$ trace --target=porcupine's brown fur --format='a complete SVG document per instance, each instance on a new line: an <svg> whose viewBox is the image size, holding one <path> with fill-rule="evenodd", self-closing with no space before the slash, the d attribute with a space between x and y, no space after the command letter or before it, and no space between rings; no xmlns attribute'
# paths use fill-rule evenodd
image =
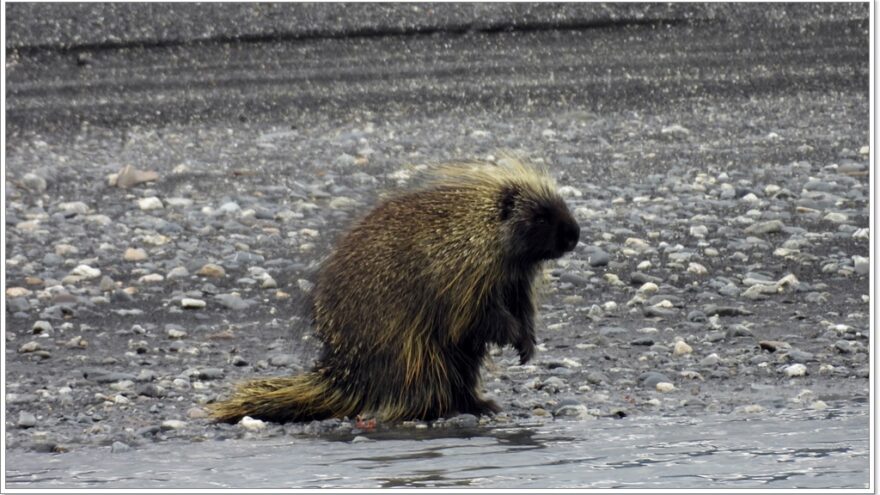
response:
<svg viewBox="0 0 880 495"><path fill-rule="evenodd" d="M386 421L405 419L431 419L458 413L497 413L499 406L479 396L479 371L490 344L513 345L524 364L534 353L535 280L543 261L559 257L576 246L580 230L548 175L519 160L507 157L498 165L478 162L439 166L422 187L384 199L344 237L319 270L312 296L312 316L315 333L325 346L316 366L309 372L293 377L259 379L241 385L229 400L212 405L214 418L232 423L246 416L281 422L363 415Z"/></svg>

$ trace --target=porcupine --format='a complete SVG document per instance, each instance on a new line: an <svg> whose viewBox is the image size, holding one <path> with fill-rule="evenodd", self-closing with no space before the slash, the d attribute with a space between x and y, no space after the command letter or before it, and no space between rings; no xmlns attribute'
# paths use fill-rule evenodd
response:
<svg viewBox="0 0 880 495"><path fill-rule="evenodd" d="M440 418L458 413L485 414L499 412L499 405L480 396L480 367L492 344L513 346L523 364L535 355L536 282L545 261L557 258L575 248L581 231L548 174L520 159L506 158L496 164L484 162L453 163L437 167L420 186L384 199L339 241L334 251L320 266L311 296L311 317L315 334L324 347L313 369L298 376L258 379L239 385L230 399L211 405L212 414L218 421L235 422L245 416L279 422L362 416L385 421Z"/></svg>

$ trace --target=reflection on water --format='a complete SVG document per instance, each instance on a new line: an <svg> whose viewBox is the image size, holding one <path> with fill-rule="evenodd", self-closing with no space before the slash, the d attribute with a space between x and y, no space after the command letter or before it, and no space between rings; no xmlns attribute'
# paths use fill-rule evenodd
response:
<svg viewBox="0 0 880 495"><path fill-rule="evenodd" d="M7 488L356 488L411 487L532 488L867 488L869 480L869 416L865 407L827 411L790 411L752 416L723 415L696 417L629 417L621 420L559 421L541 425L486 429L396 430L367 434L374 442L352 443L307 437L290 437L261 441L228 440L185 444L161 443L110 456L108 449L85 449L72 454L53 455L30 453L7 456Z"/></svg>

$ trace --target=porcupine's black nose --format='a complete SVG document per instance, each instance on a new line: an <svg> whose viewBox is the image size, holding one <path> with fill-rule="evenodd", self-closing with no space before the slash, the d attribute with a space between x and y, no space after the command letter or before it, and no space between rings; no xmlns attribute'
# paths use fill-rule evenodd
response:
<svg viewBox="0 0 880 495"><path fill-rule="evenodd" d="M568 252L573 250L576 246L579 240L580 234L580 227L574 222L567 222L560 225L558 237L558 245L561 252Z"/></svg>

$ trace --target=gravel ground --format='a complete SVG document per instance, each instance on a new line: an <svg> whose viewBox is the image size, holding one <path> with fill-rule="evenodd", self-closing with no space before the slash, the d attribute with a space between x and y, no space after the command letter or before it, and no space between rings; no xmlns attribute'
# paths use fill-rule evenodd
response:
<svg viewBox="0 0 880 495"><path fill-rule="evenodd" d="M335 238L385 190L405 185L419 165L459 158L487 158L514 149L550 166L583 230L577 251L547 267L537 359L521 367L512 349L497 350L484 375L485 389L505 410L493 418L458 417L439 424L506 424L648 415L769 414L783 408L869 407L869 276L868 31L866 7L862 17L746 29L708 25L457 34L106 49L84 55L49 51L13 54L7 62L5 383L7 449L58 452L98 445L119 452L157 441L338 433L355 438L361 425L345 421L287 425L214 425L205 418L205 404L229 392L230 383L253 376L296 373L309 366L316 351L295 304Z"/></svg>

